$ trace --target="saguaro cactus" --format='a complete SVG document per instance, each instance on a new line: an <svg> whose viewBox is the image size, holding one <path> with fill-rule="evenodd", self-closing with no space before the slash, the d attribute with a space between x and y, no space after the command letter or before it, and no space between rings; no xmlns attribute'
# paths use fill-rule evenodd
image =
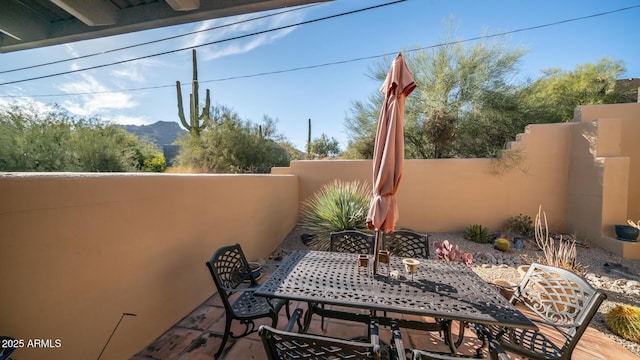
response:
<svg viewBox="0 0 640 360"><path fill-rule="evenodd" d="M307 159L311 159L312 158L311 153L311 120L309 117L308 122L308 130L307 149L307 153L306 155Z"/></svg>
<svg viewBox="0 0 640 360"><path fill-rule="evenodd" d="M192 135L199 136L200 132L205 128L210 121L210 93L209 89L206 89L206 97L204 106L200 115L199 112L198 78L197 69L196 50L193 48L192 53L193 70L192 91L190 97L189 112L191 117L187 123L184 113L182 98L181 86L180 81L176 81L177 96L178 104L178 115L182 124Z"/></svg>

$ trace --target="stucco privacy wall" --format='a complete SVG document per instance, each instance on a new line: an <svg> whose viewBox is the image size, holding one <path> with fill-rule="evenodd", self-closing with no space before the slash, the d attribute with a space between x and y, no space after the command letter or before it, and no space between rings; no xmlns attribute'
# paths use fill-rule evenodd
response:
<svg viewBox="0 0 640 360"><path fill-rule="evenodd" d="M20 339L62 339L59 349L20 349L14 354L17 359L96 359L123 312L137 313L137 317L125 317L101 359L125 359L136 353L200 304L216 290L204 263L219 246L240 242L249 260L265 256L273 251L294 225L298 208L297 179L292 176L254 175L172 175L0 174L0 273L2 277L2 295L0 299L0 333Z"/></svg>
<svg viewBox="0 0 640 360"><path fill-rule="evenodd" d="M481 224L495 230L501 227L507 218L522 213L534 217L540 204L545 211L552 227L561 231L565 230L566 194L571 124L550 124L546 125L532 125L511 144L505 158L518 159L511 168L505 169L492 159L462 159L406 160L403 176L397 196L400 215L398 226L425 232L440 232L461 231L470 224ZM372 161L349 161L329 160L324 161L292 161L290 167L273 169L272 173L297 175L299 179L299 197L302 201L312 194L323 184L330 182L334 179L355 180L372 183Z"/></svg>
<svg viewBox="0 0 640 360"><path fill-rule="evenodd" d="M640 103L627 104L582 106L576 109L575 124L572 140L572 152L569 170L570 174L570 182L567 191L568 196L567 207L567 221L573 231L608 250L625 257L640 259L640 244L615 240L613 224L626 224L627 219L640 219L640 175L640 143L636 140L640 134Z"/></svg>

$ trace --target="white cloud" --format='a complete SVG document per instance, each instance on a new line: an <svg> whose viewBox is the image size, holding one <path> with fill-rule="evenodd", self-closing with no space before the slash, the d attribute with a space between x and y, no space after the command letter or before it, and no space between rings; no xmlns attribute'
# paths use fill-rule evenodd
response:
<svg viewBox="0 0 640 360"><path fill-rule="evenodd" d="M102 119L110 121L117 124L124 125L147 125L154 122L146 117L141 117L131 116L120 114L109 117L105 117Z"/></svg>
<svg viewBox="0 0 640 360"><path fill-rule="evenodd" d="M195 30L200 32L191 38L185 47L192 47L206 43L218 41L248 34L267 30L300 22L303 18L303 12L302 10L251 21L245 21L256 17L255 14L240 15L228 18L203 21ZM272 43L278 39L282 38L294 31L296 27L290 27L284 29L246 37L236 40L232 40L209 46L198 48L199 56L203 61L211 60L220 57L244 53L248 52L258 47ZM206 31L201 31L217 26L229 25L214 30Z"/></svg>
<svg viewBox="0 0 640 360"><path fill-rule="evenodd" d="M154 59L149 58L147 59L142 59L117 65L110 73L113 77L127 81L131 81L139 83L142 83L146 81L145 73L147 69L160 66L162 63Z"/></svg>
<svg viewBox="0 0 640 360"><path fill-rule="evenodd" d="M32 111L36 114L44 114L55 111L55 109L52 105L38 101L28 97L23 97L19 98L15 98L12 100L7 100L3 98L0 98L0 106L16 105L22 108L26 111Z"/></svg>
<svg viewBox="0 0 640 360"><path fill-rule="evenodd" d="M73 57L78 57L79 55L72 44L68 43L67 43L63 45L63 47L68 54Z"/></svg>
<svg viewBox="0 0 640 360"><path fill-rule="evenodd" d="M134 101L132 95L121 92L113 92L89 74L81 74L82 80L61 85L58 87L61 91L72 94L78 94L71 100L65 100L61 106L73 114L81 116L94 116L110 110L127 109L135 107L139 104Z"/></svg>

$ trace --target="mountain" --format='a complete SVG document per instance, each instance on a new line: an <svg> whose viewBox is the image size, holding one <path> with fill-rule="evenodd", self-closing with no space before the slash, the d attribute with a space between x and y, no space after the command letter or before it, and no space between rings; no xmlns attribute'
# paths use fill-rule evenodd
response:
<svg viewBox="0 0 640 360"><path fill-rule="evenodd" d="M187 131L181 128L177 122L158 121L157 122L149 125L121 125L127 131L134 134L139 137L146 137L153 141L157 145L161 148L166 145L171 145L177 138L181 134L187 133Z"/></svg>
<svg viewBox="0 0 640 360"><path fill-rule="evenodd" d="M181 128L177 122L158 121L157 122L149 125L143 125L139 126L135 125L121 125L125 130L139 137L147 137L157 145L161 150L162 148L168 166L172 166L179 149L179 146L171 144L178 138L179 135L187 133L187 131Z"/></svg>

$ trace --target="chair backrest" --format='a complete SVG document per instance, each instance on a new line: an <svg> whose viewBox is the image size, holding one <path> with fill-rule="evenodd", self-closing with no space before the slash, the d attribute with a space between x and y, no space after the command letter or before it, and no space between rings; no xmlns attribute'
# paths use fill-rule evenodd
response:
<svg viewBox="0 0 640 360"><path fill-rule="evenodd" d="M569 270L537 263L533 263L525 274L512 298L514 302L518 297L528 308L545 321L564 334L567 340L562 348L562 352L572 352L589 323L606 297L604 293L594 288L583 278Z"/></svg>
<svg viewBox="0 0 640 360"><path fill-rule="evenodd" d="M239 244L232 245L219 248L206 263L209 269L219 294L226 308L230 307L228 297L238 286L242 284L244 280L249 279L252 286L257 285L249 266L248 262Z"/></svg>
<svg viewBox="0 0 640 360"><path fill-rule="evenodd" d="M262 325L259 330L261 339L269 360L281 360L304 359L324 360L347 359L362 360L379 359L380 355L380 346L372 343L367 343L331 338L322 336L289 332L275 329L266 325Z"/></svg>
<svg viewBox="0 0 640 360"><path fill-rule="evenodd" d="M397 230L397 231L384 235L385 239L385 248L390 251L391 255L400 257L423 258L428 258L429 254L429 250L428 241L429 235L423 234L408 230Z"/></svg>
<svg viewBox="0 0 640 360"><path fill-rule="evenodd" d="M375 239L373 235L367 234L359 231L351 230L344 231L330 233L330 251L335 252L339 252L361 254L373 254L374 244Z"/></svg>

